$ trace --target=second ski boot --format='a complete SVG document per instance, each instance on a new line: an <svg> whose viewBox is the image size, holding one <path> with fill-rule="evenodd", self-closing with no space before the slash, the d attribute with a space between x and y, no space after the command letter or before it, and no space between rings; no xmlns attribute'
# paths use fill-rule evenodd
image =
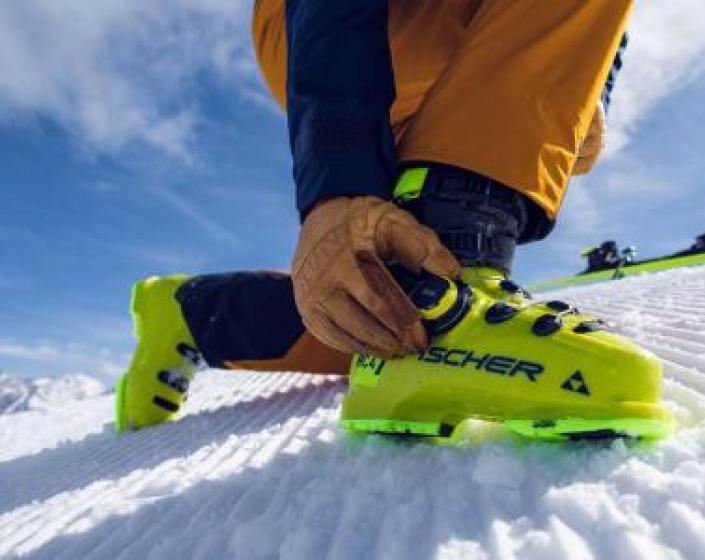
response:
<svg viewBox="0 0 705 560"><path fill-rule="evenodd" d="M511 431L530 437L552 439L597 438L613 437L658 438L670 433L671 415L661 406L662 366L655 356L608 329L605 323L561 301L535 302L529 294L508 279L516 241L546 236L551 226L531 224L532 204L520 194L484 177L450 167L408 170L397 187L397 200L436 232L465 268L459 281L438 278L423 272L416 276L392 270L423 318L432 341L425 353L387 361L368 356L354 357L350 373L350 390L343 403L341 426L355 432L405 433L414 435L448 437L468 418L502 422Z"/></svg>
<svg viewBox="0 0 705 560"><path fill-rule="evenodd" d="M127 372L119 380L116 387L116 414L115 429L120 432L138 429L172 420L176 417L181 406L185 402L189 384L202 360L183 317L179 303L176 299L177 290L189 279L185 276L153 277L137 282L133 288L131 308L137 345Z"/></svg>

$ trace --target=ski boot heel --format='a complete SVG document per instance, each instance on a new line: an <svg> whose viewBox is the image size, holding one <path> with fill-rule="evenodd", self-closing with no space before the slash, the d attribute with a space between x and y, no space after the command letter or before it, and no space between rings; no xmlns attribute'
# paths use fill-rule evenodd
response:
<svg viewBox="0 0 705 560"><path fill-rule="evenodd" d="M201 358L181 312L180 306L175 296L178 290L189 278L185 276L153 277L137 282L133 287L131 305L134 333L137 343L128 371L116 383L115 410L115 428L118 433L174 420L187 397L188 386L201 362Z"/></svg>

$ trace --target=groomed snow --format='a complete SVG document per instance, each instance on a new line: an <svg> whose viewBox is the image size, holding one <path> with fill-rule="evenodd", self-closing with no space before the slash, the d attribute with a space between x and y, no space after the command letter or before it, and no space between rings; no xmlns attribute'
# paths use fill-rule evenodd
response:
<svg viewBox="0 0 705 560"><path fill-rule="evenodd" d="M181 422L117 438L111 431L112 396L97 396L55 407L0 416L0 557L63 559L347 559L486 558L511 559L704 558L705 554L705 301L705 269L691 269L562 291L559 295L605 317L659 355L666 365L665 401L680 423L673 439L651 446L515 443L496 430L486 430L468 448L445 448L373 437L351 439L340 434L335 423L345 382L337 378L249 373L205 372L195 382L186 417Z"/></svg>

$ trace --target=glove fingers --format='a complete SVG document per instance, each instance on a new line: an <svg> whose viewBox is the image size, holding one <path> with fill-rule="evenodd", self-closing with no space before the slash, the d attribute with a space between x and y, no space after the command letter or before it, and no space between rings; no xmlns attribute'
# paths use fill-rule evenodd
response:
<svg viewBox="0 0 705 560"><path fill-rule="evenodd" d="M581 150L581 153L574 166L572 173L574 175L582 175L588 173L598 161L602 149L602 145L598 140L598 144L587 146L585 150ZM586 142L590 141L589 138Z"/></svg>
<svg viewBox="0 0 705 560"><path fill-rule="evenodd" d="M401 341L402 346L412 352L421 352L428 346L428 337L417 310L397 283L385 265L373 255L363 252L359 252L355 255L362 281L353 281L349 283L349 292L361 306L374 316Z"/></svg>
<svg viewBox="0 0 705 560"><path fill-rule="evenodd" d="M602 137L590 135L586 140L582 148L573 170L573 175L580 175L588 173L594 166L598 160L603 147Z"/></svg>
<svg viewBox="0 0 705 560"><path fill-rule="evenodd" d="M600 104L596 109L587 134L578 152L578 159L573 170L573 175L580 175L585 174L591 170L598 160L601 153L605 145L606 123L604 107Z"/></svg>
<svg viewBox="0 0 705 560"><path fill-rule="evenodd" d="M576 162L574 166L572 171L572 175L578 176L579 175L583 175L589 172L592 168L596 162L596 158L579 158Z"/></svg>
<svg viewBox="0 0 705 560"><path fill-rule="evenodd" d="M452 279L460 277L461 267L454 255L442 244L435 233L429 228L422 226L420 232L426 239L426 245L429 251L427 256L420 266L430 273Z"/></svg>
<svg viewBox="0 0 705 560"><path fill-rule="evenodd" d="M349 295L342 291L337 291L330 299L322 304L329 318L335 317L332 321L347 334L357 340L374 355L385 358L391 358L397 356L401 356L406 353L400 340L368 311Z"/></svg>
<svg viewBox="0 0 705 560"><path fill-rule="evenodd" d="M341 352L351 354L372 354L388 360L393 356L374 346L368 345L347 332L337 324L338 323L320 309L316 322L318 327L317 332L311 331L319 340L328 346Z"/></svg>
<svg viewBox="0 0 705 560"><path fill-rule="evenodd" d="M431 231L417 223L413 216L392 204L373 197L339 197L320 203L308 216L303 224L292 268L295 300L302 317L310 332L325 344L344 352L372 352L382 357L407 351L422 352L428 344L428 337L418 311L383 264L396 259L413 271L419 272L422 268L440 276L457 277L460 266ZM336 297L340 292L346 297Z"/></svg>
<svg viewBox="0 0 705 560"><path fill-rule="evenodd" d="M603 137L598 133L591 133L585 140L581 148L579 156L580 159L590 158L594 158L603 150Z"/></svg>
<svg viewBox="0 0 705 560"><path fill-rule="evenodd" d="M426 332L420 320L418 312L403 292L399 294L400 302L396 303L394 298L384 298L365 288L364 284L351 284L349 291L349 295L357 305L375 318L395 339L399 347L411 352L420 352L426 348L428 341ZM403 308L401 315L395 307Z"/></svg>
<svg viewBox="0 0 705 560"><path fill-rule="evenodd" d="M361 342L354 339L341 330L322 310L318 310L313 314L311 321L305 321L305 325L307 329L314 337L327 346L335 350L345 353L364 353L365 347Z"/></svg>
<svg viewBox="0 0 705 560"><path fill-rule="evenodd" d="M422 268L433 274L450 278L457 278L460 273L460 265L452 254L441 242L432 230L417 223L411 215L400 210L393 220L388 221L383 230L385 237L385 243L389 258L398 260L404 267L418 274Z"/></svg>

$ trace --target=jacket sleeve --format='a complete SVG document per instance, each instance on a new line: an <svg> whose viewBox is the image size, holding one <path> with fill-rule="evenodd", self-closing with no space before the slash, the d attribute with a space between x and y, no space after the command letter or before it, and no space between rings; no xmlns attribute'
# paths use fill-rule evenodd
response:
<svg viewBox="0 0 705 560"><path fill-rule="evenodd" d="M388 0L286 0L286 14L288 58L287 107L291 150L293 158L298 210L302 220L317 202L334 196L373 195L387 199L391 197L395 165L394 144L388 113L395 96L393 72L388 37Z"/></svg>
<svg viewBox="0 0 705 560"><path fill-rule="evenodd" d="M624 53L628 45L629 39L628 35L626 33L622 38L619 48L612 67L608 76L608 79L602 94L602 100L606 111L608 111L610 106L612 93L615 86L617 77L623 66L623 59Z"/></svg>

